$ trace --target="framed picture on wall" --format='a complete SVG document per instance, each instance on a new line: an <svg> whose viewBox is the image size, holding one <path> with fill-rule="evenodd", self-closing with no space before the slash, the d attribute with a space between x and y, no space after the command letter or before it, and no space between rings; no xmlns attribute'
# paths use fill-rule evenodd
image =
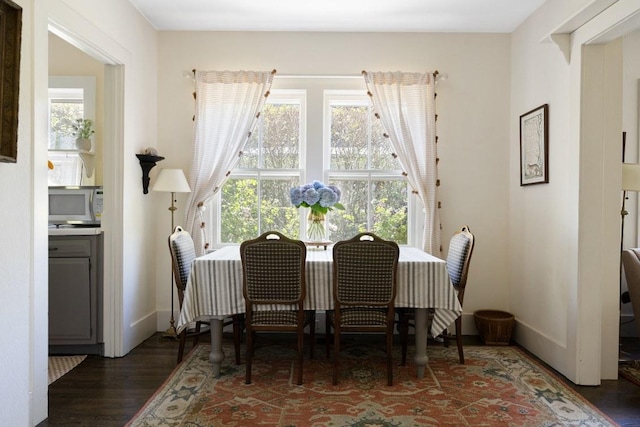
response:
<svg viewBox="0 0 640 427"><path fill-rule="evenodd" d="M520 186L545 183L549 183L548 158L548 141L549 137L548 126L548 104L544 104L520 116Z"/></svg>
<svg viewBox="0 0 640 427"><path fill-rule="evenodd" d="M2 72L2 78L0 82L0 162L6 162L17 163L17 158L18 110L19 94L20 59L21 39L22 7L9 0L0 0L0 68Z"/></svg>

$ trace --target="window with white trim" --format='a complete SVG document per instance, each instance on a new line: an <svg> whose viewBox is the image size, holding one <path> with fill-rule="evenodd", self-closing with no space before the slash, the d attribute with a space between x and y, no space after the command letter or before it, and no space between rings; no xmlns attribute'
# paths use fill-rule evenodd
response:
<svg viewBox="0 0 640 427"><path fill-rule="evenodd" d="M93 185L94 177L83 177L83 162L80 156L80 150L76 147L73 126L78 118L94 119L95 115L96 79L92 76L50 76L49 81L49 126L48 159L50 163L50 168L48 174L48 182L49 186L74 185Z"/></svg>
<svg viewBox="0 0 640 427"><path fill-rule="evenodd" d="M329 183L337 186L341 191L341 202L345 207L345 211L335 210L327 217L328 226L327 231L329 240L336 241L350 238L361 232L372 231L384 239L392 240L400 244L408 244L408 185L398 161L393 154L390 141L385 136L380 120L375 117L370 100L364 91L342 91L324 90L324 137L325 155L328 165L327 177Z"/></svg>
<svg viewBox="0 0 640 427"><path fill-rule="evenodd" d="M231 172L230 176L221 189L216 218L218 235L216 241L218 245L237 243L254 238L266 231L277 230L292 238L299 238L300 226L300 213L289 201L289 189L301 182L304 159L306 108L306 93L302 90L273 90L261 112L259 120L245 148L238 164Z"/></svg>
<svg viewBox="0 0 640 427"><path fill-rule="evenodd" d="M277 230L292 238L306 239L308 208L294 208L290 200L290 188L317 180L336 185L341 189L341 202L346 210L332 210L326 217L327 238L332 241L347 239L362 231L372 231L384 238L393 240L400 244L411 244L410 230L417 225L410 220L418 207L412 205L408 185L379 120L373 115L371 102L365 91L347 89L333 90L335 79L328 79L325 84L317 79L301 79L290 84L302 89L272 89L257 125L239 163L233 170L212 204L211 217L214 247L231 244L238 244L247 239L252 239L269 230ZM363 83L352 79L347 82L356 87L363 87Z"/></svg>

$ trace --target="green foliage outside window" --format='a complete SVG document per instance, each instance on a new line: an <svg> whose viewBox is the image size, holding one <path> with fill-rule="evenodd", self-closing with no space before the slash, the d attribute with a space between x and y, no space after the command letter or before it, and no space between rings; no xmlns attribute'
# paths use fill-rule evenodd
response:
<svg viewBox="0 0 640 427"><path fill-rule="evenodd" d="M50 118L49 149L75 149L75 134L73 126L75 125L78 118L82 118L83 114L83 102L61 101L52 101L50 105Z"/></svg>
<svg viewBox="0 0 640 427"><path fill-rule="evenodd" d="M384 238L403 244L407 243L408 194L406 180L398 171L400 167L393 156L390 141L382 136L383 132L379 119L374 118L369 105L331 105L331 135L329 184L337 185L342 193L341 202L345 209L330 211L326 217L328 239L334 241L350 238L363 231L372 231ZM240 162L233 175L222 188L221 201L220 243L237 243L257 237L260 233L276 229L293 238L300 238L300 221L308 213L308 209L298 210L290 203L289 192L291 188L302 184L299 172L300 106L294 103L265 104L259 122L243 152ZM307 181L315 178L321 181L324 177L306 177Z"/></svg>

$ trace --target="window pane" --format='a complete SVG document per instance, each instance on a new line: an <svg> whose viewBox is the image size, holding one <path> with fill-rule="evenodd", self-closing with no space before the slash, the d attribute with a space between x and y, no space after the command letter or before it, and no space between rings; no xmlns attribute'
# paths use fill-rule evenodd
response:
<svg viewBox="0 0 640 427"><path fill-rule="evenodd" d="M258 206L257 185L257 179L236 179L230 178L225 183L221 191L221 227L220 238L222 243L238 243L258 236L258 219L257 210Z"/></svg>
<svg viewBox="0 0 640 427"><path fill-rule="evenodd" d="M398 180L385 180L375 181L374 179L372 186L372 230L380 237L385 239L394 241L399 244L407 244L407 215L408 211L407 204L408 197L407 190L407 185L404 181Z"/></svg>
<svg viewBox="0 0 640 427"><path fill-rule="evenodd" d="M349 239L357 234L368 230L368 221L367 217L369 194L368 184L366 180L332 180L331 184L336 185L341 191L341 204L345 206L345 210L334 210L328 213L326 219L329 237L330 241L334 241Z"/></svg>
<svg viewBox="0 0 640 427"><path fill-rule="evenodd" d="M331 145L330 168L334 170L363 170L368 168L368 134L369 130L368 119L369 110L367 106L355 106L331 105L330 109L331 131Z"/></svg>
<svg viewBox="0 0 640 427"><path fill-rule="evenodd" d="M260 120L257 124L251 136L248 141L243 150L243 154L240 158L237 168L253 169L258 168L259 150L260 129L262 126L262 121Z"/></svg>
<svg viewBox="0 0 640 427"><path fill-rule="evenodd" d="M76 149L72 126L78 118L83 118L83 103L82 99L76 100L54 100L52 99L50 103L50 122L49 149L69 149L74 150Z"/></svg>
<svg viewBox="0 0 640 427"><path fill-rule="evenodd" d="M263 167L266 169L291 169L298 168L299 162L299 150L300 106L295 104L266 104L264 111L263 125L264 137L263 141L264 157L264 163Z"/></svg>
<svg viewBox="0 0 640 427"><path fill-rule="evenodd" d="M299 212L291 203L289 197L289 190L299 182L299 177L283 179L260 179L260 192L258 192L258 180L253 178L229 179L222 188L221 201L221 243L239 243L245 240L255 238L263 232L274 230L282 233L291 238L299 238L300 221ZM258 218L258 197L260 197L260 218Z"/></svg>
<svg viewBox="0 0 640 427"><path fill-rule="evenodd" d="M372 231L385 239L395 241L399 244L407 244L407 184L402 180L379 180L373 179L370 186L368 180L333 180L332 184L337 185L342 193L341 202L345 207L345 211L333 210L327 216L329 238L333 241L348 239L361 232ZM371 198L371 204L367 201Z"/></svg>
<svg viewBox="0 0 640 427"><path fill-rule="evenodd" d="M261 113L260 118L248 142L243 151L243 155L240 160L238 168L253 169L257 168L272 169L291 169L298 168L299 160L300 104L265 104Z"/></svg>
<svg viewBox="0 0 640 427"><path fill-rule="evenodd" d="M390 139L384 137L384 129L381 120L374 117L372 117L371 148L371 168L381 170L400 170L401 168L398 160L392 156L393 151Z"/></svg>
<svg viewBox="0 0 640 427"><path fill-rule="evenodd" d="M261 221L260 234L272 230L278 231L290 238L299 239L300 221L299 210L292 205L290 200L289 193L290 189L298 184L299 179L297 177L284 180L281 179L277 180L261 179Z"/></svg>

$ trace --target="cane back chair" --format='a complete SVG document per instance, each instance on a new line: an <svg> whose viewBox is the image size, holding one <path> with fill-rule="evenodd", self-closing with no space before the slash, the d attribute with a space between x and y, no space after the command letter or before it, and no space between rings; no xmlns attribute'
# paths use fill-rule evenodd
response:
<svg viewBox="0 0 640 427"><path fill-rule="evenodd" d="M315 310L304 311L304 300L306 293L306 246L302 241L290 239L277 231L268 231L255 239L244 241L240 247L243 275L243 293L245 300L245 315L247 336L246 341L246 384L251 384L251 379L255 332L295 332L297 336L297 385L303 384L304 328L310 326L310 351L313 358L315 335Z"/></svg>
<svg viewBox="0 0 640 427"><path fill-rule="evenodd" d="M395 242L384 240L372 233L361 233L350 239L337 242L333 248L333 278L334 310L327 312L326 320L327 342L327 351L329 355L330 335L331 327L334 331L333 366L333 385L337 384L339 367L340 341L342 332L383 332L386 336L387 370L387 383L390 387L393 383L392 358L393 330L395 314L394 306L399 248Z"/></svg>

